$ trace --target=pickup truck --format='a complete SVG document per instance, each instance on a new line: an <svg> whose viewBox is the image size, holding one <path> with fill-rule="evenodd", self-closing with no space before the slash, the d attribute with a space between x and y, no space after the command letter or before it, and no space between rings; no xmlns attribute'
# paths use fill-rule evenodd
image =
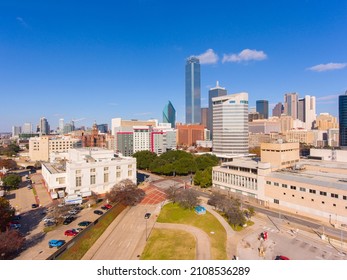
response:
<svg viewBox="0 0 347 280"><path fill-rule="evenodd" d="M49 248L51 248L55 247L59 248L66 243L65 242L64 240L57 240L53 239L48 242Z"/></svg>

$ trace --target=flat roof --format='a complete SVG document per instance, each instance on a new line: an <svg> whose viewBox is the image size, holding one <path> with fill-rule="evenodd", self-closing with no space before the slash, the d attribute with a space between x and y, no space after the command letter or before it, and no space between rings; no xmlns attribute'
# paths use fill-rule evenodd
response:
<svg viewBox="0 0 347 280"><path fill-rule="evenodd" d="M258 162L250 158L246 158L240 159L238 158L233 161L229 162L226 162L221 165L221 167L226 166L230 166L241 167L248 168L257 169L258 165Z"/></svg>
<svg viewBox="0 0 347 280"><path fill-rule="evenodd" d="M66 171L63 165L59 164L46 163L42 163L52 175L53 174L65 173Z"/></svg>
<svg viewBox="0 0 347 280"><path fill-rule="evenodd" d="M291 181L295 182L302 183L319 186L323 187L332 188L343 190L347 190L347 174L335 173L329 172L325 172L313 170L295 170L291 171L286 169L276 171L272 172L268 175L273 178Z"/></svg>

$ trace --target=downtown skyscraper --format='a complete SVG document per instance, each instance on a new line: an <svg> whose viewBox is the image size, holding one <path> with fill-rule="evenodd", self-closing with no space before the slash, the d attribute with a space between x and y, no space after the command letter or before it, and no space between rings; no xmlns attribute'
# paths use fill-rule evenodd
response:
<svg viewBox="0 0 347 280"><path fill-rule="evenodd" d="M163 123L170 123L172 128L175 128L176 118L176 111L174 107L171 102L172 101L168 101L168 102L167 106L166 104L163 110Z"/></svg>
<svg viewBox="0 0 347 280"><path fill-rule="evenodd" d="M341 148L346 149L347 147L347 90L344 95L340 95L339 98L339 144Z"/></svg>
<svg viewBox="0 0 347 280"><path fill-rule="evenodd" d="M227 95L227 90L224 88L219 86L219 82L217 80L216 85L216 87L210 89L209 92L208 98L209 100L208 115L208 119L207 126L208 130L210 130L211 140L213 137L213 105L212 100L213 98Z"/></svg>
<svg viewBox="0 0 347 280"><path fill-rule="evenodd" d="M185 83L186 105L186 124L201 124L201 86L200 67L200 63L198 58L194 57L189 57L186 62L185 71Z"/></svg>

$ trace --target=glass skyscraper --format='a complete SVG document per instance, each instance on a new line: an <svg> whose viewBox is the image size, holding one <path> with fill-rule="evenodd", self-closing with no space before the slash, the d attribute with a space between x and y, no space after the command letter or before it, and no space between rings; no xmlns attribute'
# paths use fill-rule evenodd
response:
<svg viewBox="0 0 347 280"><path fill-rule="evenodd" d="M344 95L340 95L339 98L339 143L340 147L345 148L347 149L347 90Z"/></svg>
<svg viewBox="0 0 347 280"><path fill-rule="evenodd" d="M176 111L171 102L169 101L167 105L164 107L163 114L163 123L170 123L172 128L175 128L176 118Z"/></svg>
<svg viewBox="0 0 347 280"><path fill-rule="evenodd" d="M268 119L268 117L269 105L268 100L257 100L256 103L256 111L260 114L261 114L263 119Z"/></svg>
<svg viewBox="0 0 347 280"><path fill-rule="evenodd" d="M187 60L185 70L185 79L186 101L186 124L201 124L201 98L200 65L199 59L195 57L189 57Z"/></svg>

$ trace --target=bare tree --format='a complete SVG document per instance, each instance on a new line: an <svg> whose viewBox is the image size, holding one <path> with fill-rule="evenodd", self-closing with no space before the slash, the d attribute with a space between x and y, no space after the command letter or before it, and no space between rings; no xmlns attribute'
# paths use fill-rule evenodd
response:
<svg viewBox="0 0 347 280"><path fill-rule="evenodd" d="M25 239L18 231L14 230L8 230L4 232L0 232L0 259L12 259L18 252L22 247L24 245Z"/></svg>
<svg viewBox="0 0 347 280"><path fill-rule="evenodd" d="M106 195L106 197L110 202L115 203L121 203L127 206L134 206L141 202L145 196L145 192L141 189L136 186L132 181L127 179L122 181L118 184L116 184Z"/></svg>
<svg viewBox="0 0 347 280"><path fill-rule="evenodd" d="M193 189L189 188L190 189L179 189L178 193L176 197L177 202L179 203L181 207L188 209L191 209L198 205L200 202L199 198L197 197L199 196L198 192Z"/></svg>

